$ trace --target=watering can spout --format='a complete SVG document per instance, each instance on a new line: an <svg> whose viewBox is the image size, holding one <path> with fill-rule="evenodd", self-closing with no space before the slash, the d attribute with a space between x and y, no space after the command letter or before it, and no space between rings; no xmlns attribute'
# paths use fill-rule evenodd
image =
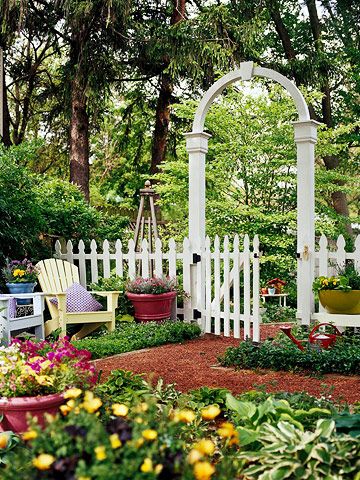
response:
<svg viewBox="0 0 360 480"><path fill-rule="evenodd" d="M293 334L291 332L291 327L289 326L285 327L282 327L280 328L283 333L289 337L292 341L299 349L303 351L305 349L301 342L295 338Z"/></svg>

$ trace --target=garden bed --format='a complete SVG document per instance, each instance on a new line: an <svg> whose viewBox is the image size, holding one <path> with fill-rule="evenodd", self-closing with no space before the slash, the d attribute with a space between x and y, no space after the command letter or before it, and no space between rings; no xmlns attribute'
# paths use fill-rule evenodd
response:
<svg viewBox="0 0 360 480"><path fill-rule="evenodd" d="M91 352L93 359L102 358L133 351L170 343L176 343L195 338L201 334L201 330L197 324L192 324L179 321L174 322L170 321L159 323L160 322L137 323L133 322L129 323L123 322L119 323L115 331L111 333L105 331L90 337L74 342L75 346L80 349L85 349Z"/></svg>

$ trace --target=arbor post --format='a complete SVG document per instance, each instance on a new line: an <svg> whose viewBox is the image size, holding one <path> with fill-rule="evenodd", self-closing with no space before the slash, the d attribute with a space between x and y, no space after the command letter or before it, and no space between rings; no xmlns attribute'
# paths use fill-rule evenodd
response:
<svg viewBox="0 0 360 480"><path fill-rule="evenodd" d="M305 326L310 324L311 315L314 311L314 300L312 290L312 285L314 277L315 243L315 197L314 190L315 186L314 175L315 168L314 167L315 146L317 139L317 127L319 123L313 120L293 122L295 137L295 141L297 148L297 316Z"/></svg>
<svg viewBox="0 0 360 480"><path fill-rule="evenodd" d="M204 132L193 132L185 134L186 140L186 148L189 155L189 231L188 235L192 254L200 254L201 248L205 243L205 164L206 154L208 150L208 139L212 136ZM204 288L198 275L198 270L197 263L193 263L190 270L191 280L191 300L192 308L201 311L201 289Z"/></svg>

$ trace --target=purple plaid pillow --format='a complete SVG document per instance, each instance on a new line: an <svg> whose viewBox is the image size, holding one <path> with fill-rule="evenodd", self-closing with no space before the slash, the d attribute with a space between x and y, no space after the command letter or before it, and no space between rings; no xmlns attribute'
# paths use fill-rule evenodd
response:
<svg viewBox="0 0 360 480"><path fill-rule="evenodd" d="M16 318L17 314L16 307L17 307L16 298L12 297L8 299L8 318Z"/></svg>
<svg viewBox="0 0 360 480"><path fill-rule="evenodd" d="M66 295L66 309L68 313L81 312L92 312L97 311L102 309L102 305L97 301L94 298L83 286L77 283L74 283L65 291ZM53 298L49 300L55 305L58 306L58 302L57 298Z"/></svg>

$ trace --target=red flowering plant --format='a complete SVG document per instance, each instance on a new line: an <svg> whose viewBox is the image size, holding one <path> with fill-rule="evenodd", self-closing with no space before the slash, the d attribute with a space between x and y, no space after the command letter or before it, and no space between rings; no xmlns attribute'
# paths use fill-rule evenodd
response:
<svg viewBox="0 0 360 480"><path fill-rule="evenodd" d="M69 388L87 388L96 381L95 368L90 362L91 353L86 350L79 350L70 343L67 337L53 343L45 341L39 342L14 340L9 347L0 347L0 397L17 397L46 395L56 393L60 393Z"/></svg>

